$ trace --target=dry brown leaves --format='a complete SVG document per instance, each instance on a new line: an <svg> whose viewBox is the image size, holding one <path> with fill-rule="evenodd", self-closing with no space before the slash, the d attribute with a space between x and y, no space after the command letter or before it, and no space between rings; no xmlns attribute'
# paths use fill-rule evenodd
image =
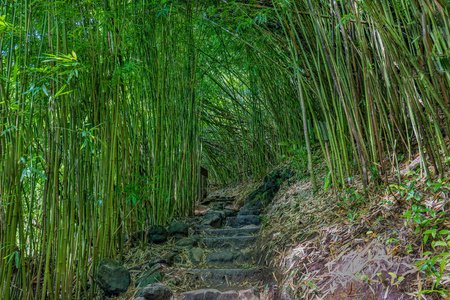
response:
<svg viewBox="0 0 450 300"><path fill-rule="evenodd" d="M285 182L265 220L265 229L259 247L261 261L280 271L273 275L279 286L278 299L412 299L422 290L431 286L431 280L418 271L414 263L420 259L421 236L415 235L411 226L402 215L411 205L406 203L399 190L370 188L366 195L362 195L362 183L356 176L352 184L347 186L350 193L335 193L328 191L313 198L312 189L308 180ZM441 208L443 202L438 200L447 196L426 191L426 180L416 180L415 189L421 193L423 204L437 211ZM401 165L400 180L406 182L417 167L417 160ZM384 185L398 184L398 174L388 177L389 184ZM421 299L441 299L432 294L418 296ZM356 194L364 196L364 200L358 203ZM414 251L407 253L410 246Z"/></svg>

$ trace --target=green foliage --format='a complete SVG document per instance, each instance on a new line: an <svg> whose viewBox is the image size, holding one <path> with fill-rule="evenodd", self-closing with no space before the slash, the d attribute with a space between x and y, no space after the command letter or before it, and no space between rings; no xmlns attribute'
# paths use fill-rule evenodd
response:
<svg viewBox="0 0 450 300"><path fill-rule="evenodd" d="M442 229L444 221L449 220L445 216L445 212L437 212L421 204L413 204L410 210L407 210L403 215L412 226L414 228L414 232L422 237L422 260L416 262L416 266L422 271L424 271L427 275L433 279L433 285L431 289L421 291L421 294L426 293L438 293L448 295L450 291L439 286L446 266L450 260L450 254L448 250L450 246L450 230ZM407 199L411 199L415 202L419 202L420 198L414 197L417 193L414 189L414 181L409 185L401 185L402 196L407 196ZM431 188L436 189L436 191L440 190L443 186L442 182L433 183L427 182L427 189ZM406 252L411 253L413 248L409 244ZM424 248L430 246L433 251L423 251Z"/></svg>

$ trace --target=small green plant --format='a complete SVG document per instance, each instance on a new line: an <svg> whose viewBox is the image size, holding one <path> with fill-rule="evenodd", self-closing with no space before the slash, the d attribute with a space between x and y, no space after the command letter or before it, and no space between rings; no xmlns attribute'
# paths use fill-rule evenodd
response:
<svg viewBox="0 0 450 300"><path fill-rule="evenodd" d="M357 213L359 212L349 211L348 214L349 217L352 222L356 222L359 218L361 216Z"/></svg>
<svg viewBox="0 0 450 300"><path fill-rule="evenodd" d="M368 276L369 275L362 274L364 275L360 275L360 279L367 284L369 284L370 286L371 281Z"/></svg>
<svg viewBox="0 0 450 300"><path fill-rule="evenodd" d="M448 291L439 287L444 271L445 267L449 262L450 253L446 251L450 246L450 230L440 230L443 222L448 218L444 217L444 212L437 212L423 205L412 205L411 209L405 212L402 216L407 218L407 222L412 222L412 226L415 227L414 232L422 236L422 249L431 242L431 246L434 251L438 247L444 247L444 252L437 254L439 253L429 251L422 253L423 260L416 262L416 267L433 279L433 285L431 289L422 291L421 293L428 293L437 292L441 294L448 294ZM437 184L431 183L426 185L429 188L436 189L436 192L443 187L442 182L438 182ZM413 251L410 243L406 247L408 253Z"/></svg>
<svg viewBox="0 0 450 300"><path fill-rule="evenodd" d="M406 200L413 200L413 202L420 202L421 198L421 193L415 190L415 180L410 181L412 182L405 181L404 183L398 185L394 184L389 186L392 192L393 191L397 191L399 192L401 197L405 197L406 195Z"/></svg>
<svg viewBox="0 0 450 300"><path fill-rule="evenodd" d="M425 190L432 189L434 193L444 191L446 188L447 190L450 188L450 184L446 183L446 181L449 181L449 178L446 178L442 179L438 179L438 181L436 182L427 181L427 186L425 189Z"/></svg>
<svg viewBox="0 0 450 300"><path fill-rule="evenodd" d="M398 275L392 272L387 273L391 276L391 285L396 285L398 288L398 286L405 278L406 277L400 276L396 276Z"/></svg>
<svg viewBox="0 0 450 300"><path fill-rule="evenodd" d="M413 252L412 246L413 245L409 244L405 247L407 249L407 253L409 253Z"/></svg>

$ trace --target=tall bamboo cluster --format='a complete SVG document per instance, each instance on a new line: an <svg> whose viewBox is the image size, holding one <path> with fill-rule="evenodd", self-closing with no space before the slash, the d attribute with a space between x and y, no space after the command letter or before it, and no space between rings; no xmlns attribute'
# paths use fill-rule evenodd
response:
<svg viewBox="0 0 450 300"><path fill-rule="evenodd" d="M320 145L333 185L339 188L343 186L347 178L360 174L366 187L371 180L382 181L389 170L403 154L408 158L418 149L424 175L441 177L444 169L444 160L450 154L444 138L449 136L450 38L449 16L450 8L448 1L438 0L423 1L405 0L359 1L355 0L335 1L292 0L288 1L237 1L231 5L234 15L239 16L238 28L247 24L247 30L241 34L232 30L232 25L222 25L215 21L216 28L228 34L235 42L251 46L252 51L246 58L254 57L257 64L257 87L269 128L266 132L274 132L275 139L269 140L270 147L280 153L279 144L299 144L305 151L313 185L316 185L312 168L313 158L312 147ZM249 96L242 100L242 107L251 109L255 102ZM259 22L263 13L267 21ZM250 83L250 79L244 77L243 82ZM260 127L251 131L256 134Z"/></svg>
<svg viewBox="0 0 450 300"><path fill-rule="evenodd" d="M176 215L185 215L191 213L196 195L200 154L198 134L200 111L195 94L197 53L194 47L200 34L192 19L197 2L189 1L181 5L171 4L107 0L101 1L2 1L0 27L0 92L0 299L89 299L97 293L92 279L98 259L109 257L121 259L125 238L151 224L165 224Z"/></svg>
<svg viewBox="0 0 450 300"><path fill-rule="evenodd" d="M370 179L386 173L386 164L398 150L410 155L414 145L418 146L424 171L427 176L432 174L442 175L443 168L442 155L448 156L448 150L443 137L449 135L449 109L448 92L450 85L450 50L449 3L445 1L311 1L288 1L287 3L274 6L288 44L300 99L309 109L307 118L313 122L336 187L344 184L344 178L353 176L353 163L366 184ZM324 123L326 130L321 130Z"/></svg>

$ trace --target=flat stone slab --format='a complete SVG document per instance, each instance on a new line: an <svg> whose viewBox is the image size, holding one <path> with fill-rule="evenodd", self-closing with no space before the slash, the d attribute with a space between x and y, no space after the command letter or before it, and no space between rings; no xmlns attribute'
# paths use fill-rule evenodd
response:
<svg viewBox="0 0 450 300"><path fill-rule="evenodd" d="M258 237L256 236L235 236L233 237L226 237L204 238L201 240L201 244L206 248L211 249L216 249L220 250L225 249L234 249L239 250L247 248L253 246L256 241Z"/></svg>
<svg viewBox="0 0 450 300"><path fill-rule="evenodd" d="M258 300L259 298L255 296L251 290L237 291L232 290L228 291L221 292L215 289L202 289L200 290L190 291L180 294L180 300Z"/></svg>
<svg viewBox="0 0 450 300"><path fill-rule="evenodd" d="M216 252L210 253L206 255L206 262L211 265L222 267L226 267L237 266L238 264L251 263L252 261L252 252L240 252L242 251L236 252L223 251L221 252Z"/></svg>
<svg viewBox="0 0 450 300"><path fill-rule="evenodd" d="M262 218L258 216L252 215L239 215L235 217L229 217L228 216L226 225L230 226L231 227L242 227L248 225L260 225L262 222Z"/></svg>
<svg viewBox="0 0 450 300"><path fill-rule="evenodd" d="M238 293L235 291L220 292L220 291L213 289L200 289L202 290L198 290L186 292L180 294L180 300L233 300L237 300L238 298Z"/></svg>
<svg viewBox="0 0 450 300"><path fill-rule="evenodd" d="M256 209L251 209L247 210L242 210L238 212L238 215L260 215L261 211L262 210Z"/></svg>
<svg viewBox="0 0 450 300"><path fill-rule="evenodd" d="M209 198L206 198L212 202L229 202L234 201L237 199L234 197L213 197Z"/></svg>
<svg viewBox="0 0 450 300"><path fill-rule="evenodd" d="M233 197L210 197L212 198L207 198L202 201L202 204L217 203L230 203L235 201L236 199Z"/></svg>
<svg viewBox="0 0 450 300"><path fill-rule="evenodd" d="M243 228L223 229L214 229L204 230L202 233L203 235L208 236L226 237L239 236L253 235L259 233L261 227L259 226L255 226L253 227Z"/></svg>
<svg viewBox="0 0 450 300"><path fill-rule="evenodd" d="M197 276L199 280L216 282L217 283L228 283L230 282L235 283L239 283L245 280L249 280L256 279L255 277L259 275L261 271L257 269L194 269L189 271L191 273Z"/></svg>

